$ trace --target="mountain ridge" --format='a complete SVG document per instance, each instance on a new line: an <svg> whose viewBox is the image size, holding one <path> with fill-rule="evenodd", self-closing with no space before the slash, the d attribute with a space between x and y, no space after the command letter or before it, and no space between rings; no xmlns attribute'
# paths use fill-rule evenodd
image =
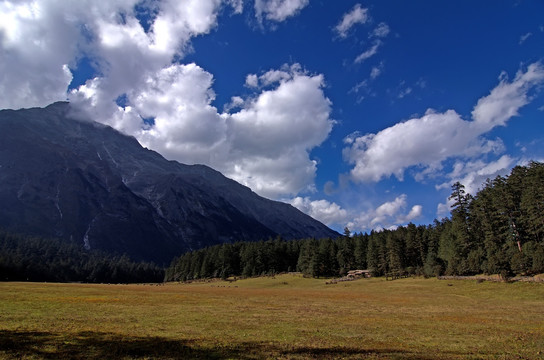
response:
<svg viewBox="0 0 544 360"><path fill-rule="evenodd" d="M0 225L10 230L46 236L54 236L81 244L86 248L97 248L115 253L126 253L134 259L165 263L182 252L220 243L247 240L258 240L281 236L287 239L310 237L335 237L339 234L288 204L260 197L248 188L204 165L189 165L167 160L156 152L142 147L134 137L127 136L108 126L89 120L83 120L68 102L58 102L43 108L0 110L0 203Z"/></svg>

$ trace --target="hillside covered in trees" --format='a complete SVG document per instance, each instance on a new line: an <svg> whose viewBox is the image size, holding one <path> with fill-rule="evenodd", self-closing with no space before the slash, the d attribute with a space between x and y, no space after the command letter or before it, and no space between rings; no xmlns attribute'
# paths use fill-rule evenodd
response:
<svg viewBox="0 0 544 360"><path fill-rule="evenodd" d="M165 270L152 263L138 262L131 261L127 256L114 256L98 250L87 250L80 246L57 239L49 239L13 234L0 230L0 281L35 281L68 282L76 281L94 283L123 283L162 282Z"/></svg>
<svg viewBox="0 0 544 360"><path fill-rule="evenodd" d="M444 274L451 275L469 275L483 273L507 276L515 274L534 274L544 272L544 163L532 162L528 165L514 167L509 176L487 180L475 196L466 193L462 184L454 183L450 199L453 203L450 218L435 220L433 224L417 226L413 224L393 230L373 231L369 234L351 234L347 228L343 237L336 239L307 239L287 242L278 237L273 240L257 242L242 242L219 245L187 253L174 260L166 272L166 281L183 281L210 277L251 276L290 271L299 271L314 277L344 275L349 269L370 269L376 277L391 273L403 273L433 276Z"/></svg>
<svg viewBox="0 0 544 360"><path fill-rule="evenodd" d="M500 274L507 276L518 274L535 274L544 272L544 163L531 162L528 166L516 166L508 176L495 178L484 183L481 190L473 196L466 193L462 184L457 183L452 186L452 209L450 218L435 220L433 224L417 226L413 224L395 229L351 234L347 228L344 236L334 239L329 238L286 241L279 237L267 241L226 243L186 253L175 259L166 271L151 263L134 262L126 256L114 256L57 239L47 239L17 235L0 230L0 280L111 282L115 283L138 282L180 281L213 277L250 276L296 271L315 277L341 276L351 269L370 269L376 277L392 273L402 273L429 276L442 275Z"/></svg>

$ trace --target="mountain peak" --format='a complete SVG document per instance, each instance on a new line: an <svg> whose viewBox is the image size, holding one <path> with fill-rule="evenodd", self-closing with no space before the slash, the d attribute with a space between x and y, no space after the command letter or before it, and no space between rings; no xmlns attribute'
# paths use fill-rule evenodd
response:
<svg viewBox="0 0 544 360"><path fill-rule="evenodd" d="M74 121L71 105L66 102L58 102L43 108L0 111L0 189L0 227L19 232L60 238L77 243L86 248L96 248L119 254L125 253L137 260L149 260L164 264L182 252L224 242L261 240L280 235L286 239L310 237L338 237L336 232L287 204L262 198L247 188L204 165L186 165L165 159L159 154L144 148L132 137L126 136L107 126L99 126L93 121Z"/></svg>

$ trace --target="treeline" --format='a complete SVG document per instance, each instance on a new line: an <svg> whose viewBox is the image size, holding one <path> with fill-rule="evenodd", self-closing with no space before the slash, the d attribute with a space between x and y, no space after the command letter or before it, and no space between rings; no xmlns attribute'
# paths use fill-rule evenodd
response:
<svg viewBox="0 0 544 360"><path fill-rule="evenodd" d="M338 239L309 239L284 242L281 238L258 242L243 242L219 245L187 253L174 260L166 272L166 281L182 281L212 277L251 276L291 271L299 271L311 276L340 276L352 269L370 269L376 277L391 274L412 274L428 276L447 275L470 275L482 273L510 276L514 274L534 274L544 272L544 163L531 162L528 166L518 166L513 168L509 176L488 180L474 197L466 193L462 184L453 184L450 199L453 203L450 218L435 220L433 224L417 226L413 224L393 230L373 231L368 234L352 234L346 229L344 236Z"/></svg>
<svg viewBox="0 0 544 360"><path fill-rule="evenodd" d="M186 281L195 279L237 276L248 277L274 274L284 272L299 271L315 277L324 276L332 276L344 274L350 269L367 267L367 259L368 235L350 237L346 236L335 240L329 238L320 240L312 239L285 241L279 237L273 240L254 242L241 242L218 245L186 253L173 261L171 266L167 269L165 277L166 281Z"/></svg>
<svg viewBox="0 0 544 360"><path fill-rule="evenodd" d="M67 282L112 283L126 283L163 282L165 270L151 263L135 262L130 260L127 256L113 256L97 250L88 251L79 246L56 239L46 239L15 234L0 230L0 281L34 281Z"/></svg>

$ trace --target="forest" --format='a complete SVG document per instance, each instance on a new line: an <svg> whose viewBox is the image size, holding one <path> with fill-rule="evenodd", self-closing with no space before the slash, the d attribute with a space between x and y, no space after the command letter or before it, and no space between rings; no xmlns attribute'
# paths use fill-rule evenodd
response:
<svg viewBox="0 0 544 360"><path fill-rule="evenodd" d="M515 275L530 275L544 272L544 163L531 162L526 166L515 166L508 176L500 176L486 181L475 195L468 194L460 182L453 184L451 195L451 217L440 220L435 220L433 224L417 226L411 223L406 226L395 229L353 234L346 228L343 236L337 239L309 239L285 241L280 238L265 241L228 243L186 253L175 259L166 271L165 281L184 281L202 278L240 276L246 277L284 272L299 271L309 276L318 277L342 276L352 269L368 269L376 276L395 274L431 276L448 275L499 274L505 278Z"/></svg>
<svg viewBox="0 0 544 360"><path fill-rule="evenodd" d="M83 247L72 243L68 243L58 239L46 239L38 237L19 235L0 230L0 281L38 281L61 282L112 283L162 282L165 270L152 263L134 262L126 256L115 256L96 250L87 251Z"/></svg>
<svg viewBox="0 0 544 360"><path fill-rule="evenodd" d="M438 220L429 225L417 225L412 224L392 230L387 229L368 233L352 233L346 228L343 236L336 239L305 239L286 241L279 237L265 241L227 243L185 253L173 260L169 268L163 269L154 264L136 262L126 256L114 256L97 250L87 251L82 246L55 239L46 239L15 234L0 230L0 281L39 281L109 283L181 281L215 277L226 278L233 276L247 277L297 271L313 277L333 277L342 276L352 269L369 269L375 277L393 274L430 276L448 275L499 274L504 277L544 273L544 163L532 162L525 166L515 166L509 175L488 179L474 196L465 192L464 186L458 182L452 185L451 197L451 217Z"/></svg>

